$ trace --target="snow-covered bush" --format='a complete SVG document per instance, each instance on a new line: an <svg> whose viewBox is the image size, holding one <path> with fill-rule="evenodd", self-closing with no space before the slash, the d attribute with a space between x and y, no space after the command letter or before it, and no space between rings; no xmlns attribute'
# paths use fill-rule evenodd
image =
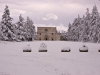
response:
<svg viewBox="0 0 100 75"><path fill-rule="evenodd" d="M78 49L80 50L78 51L83 52L88 52L88 47L85 45L84 45Z"/></svg>
<svg viewBox="0 0 100 75"><path fill-rule="evenodd" d="M71 51L70 47L66 47L62 49L61 52L70 52Z"/></svg>
<svg viewBox="0 0 100 75"><path fill-rule="evenodd" d="M23 52L31 52L32 49L31 49L30 45L26 45L28 46L23 47Z"/></svg>
<svg viewBox="0 0 100 75"><path fill-rule="evenodd" d="M59 34L61 34L61 39L59 40L63 41L67 41L66 35L67 37L67 32L65 31L63 31Z"/></svg>
<svg viewBox="0 0 100 75"><path fill-rule="evenodd" d="M40 45L39 52L47 52L47 47L45 43L41 43Z"/></svg>

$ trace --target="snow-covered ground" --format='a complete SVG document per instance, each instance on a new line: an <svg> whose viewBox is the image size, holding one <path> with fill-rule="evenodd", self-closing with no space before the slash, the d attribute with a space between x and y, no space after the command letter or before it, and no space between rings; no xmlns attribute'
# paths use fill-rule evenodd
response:
<svg viewBox="0 0 100 75"><path fill-rule="evenodd" d="M0 75L100 75L100 53L98 51L99 47L100 49L100 44L90 43L72 42L65 41L67 42L59 41L36 41L32 42L0 42ZM38 52L39 48L41 43L45 43L47 46L48 52ZM88 48L89 49L88 52L79 52L79 48L83 46L81 45L86 45ZM23 47L28 46L26 45L30 45L32 50L32 52L23 52ZM71 48L71 52L61 52L61 49L65 47L69 47Z"/></svg>

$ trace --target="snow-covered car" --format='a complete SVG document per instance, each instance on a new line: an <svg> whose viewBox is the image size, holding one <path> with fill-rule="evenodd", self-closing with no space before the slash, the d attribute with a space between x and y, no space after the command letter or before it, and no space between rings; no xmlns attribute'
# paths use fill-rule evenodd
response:
<svg viewBox="0 0 100 75"><path fill-rule="evenodd" d="M23 47L23 52L31 52L31 48L30 45L26 45L28 46Z"/></svg>
<svg viewBox="0 0 100 75"><path fill-rule="evenodd" d="M39 52L47 52L47 47L45 43L41 43L43 44L40 44Z"/></svg>
<svg viewBox="0 0 100 75"><path fill-rule="evenodd" d="M85 45L84 45L78 49L80 50L78 51L83 52L88 52L88 47Z"/></svg>
<svg viewBox="0 0 100 75"><path fill-rule="evenodd" d="M70 52L71 51L70 47L66 47L62 49L61 52Z"/></svg>

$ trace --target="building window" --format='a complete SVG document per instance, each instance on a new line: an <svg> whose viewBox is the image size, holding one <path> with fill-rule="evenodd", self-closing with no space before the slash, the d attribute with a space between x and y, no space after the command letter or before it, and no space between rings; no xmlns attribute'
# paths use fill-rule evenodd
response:
<svg viewBox="0 0 100 75"><path fill-rule="evenodd" d="M54 40L52 36L52 42Z"/></svg>
<svg viewBox="0 0 100 75"><path fill-rule="evenodd" d="M46 32L49 30L45 29Z"/></svg>
<svg viewBox="0 0 100 75"><path fill-rule="evenodd" d="M38 39L41 40L41 38Z"/></svg>
<svg viewBox="0 0 100 75"><path fill-rule="evenodd" d="M41 33L40 34L41 36Z"/></svg>
<svg viewBox="0 0 100 75"><path fill-rule="evenodd" d="M52 34L53 36L53 33Z"/></svg>
<svg viewBox="0 0 100 75"><path fill-rule="evenodd" d="M44 40L49 40L47 38Z"/></svg>

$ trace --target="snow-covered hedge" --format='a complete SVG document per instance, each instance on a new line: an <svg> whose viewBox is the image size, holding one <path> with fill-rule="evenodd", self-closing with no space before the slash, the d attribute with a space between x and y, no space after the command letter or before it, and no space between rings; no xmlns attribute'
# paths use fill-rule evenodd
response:
<svg viewBox="0 0 100 75"><path fill-rule="evenodd" d="M40 45L39 52L47 52L47 47L45 43L41 43Z"/></svg>
<svg viewBox="0 0 100 75"><path fill-rule="evenodd" d="M31 52L31 48L30 45L26 45L28 46L23 47L23 52Z"/></svg>
<svg viewBox="0 0 100 75"><path fill-rule="evenodd" d="M71 51L70 47L66 47L62 49L61 52L70 52Z"/></svg>
<svg viewBox="0 0 100 75"><path fill-rule="evenodd" d="M85 45L84 45L78 49L80 50L78 51L83 52L88 52L88 47Z"/></svg>

